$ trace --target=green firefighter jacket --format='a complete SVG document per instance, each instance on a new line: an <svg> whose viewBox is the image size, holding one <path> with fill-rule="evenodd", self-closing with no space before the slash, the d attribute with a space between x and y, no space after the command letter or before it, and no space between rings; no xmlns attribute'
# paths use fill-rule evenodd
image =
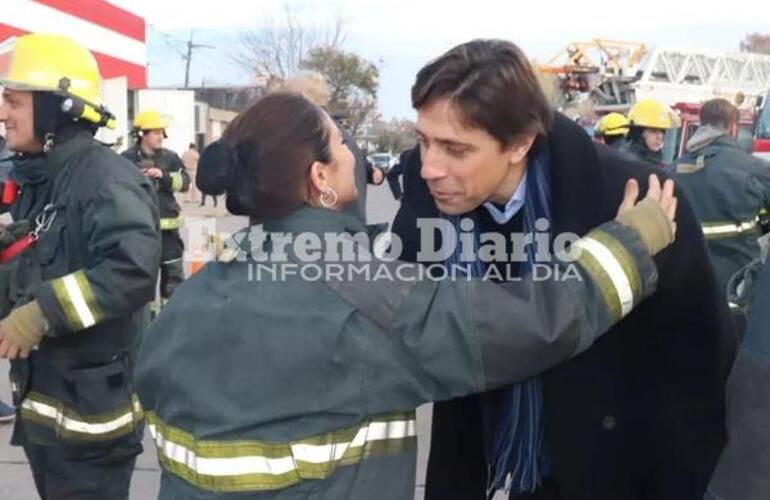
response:
<svg viewBox="0 0 770 500"><path fill-rule="evenodd" d="M142 415L131 387L132 352L146 323L146 304L153 299L160 257L160 235L154 191L149 181L111 150L95 141L88 131L75 129L58 135L57 143L39 168L48 168L48 190L30 184L34 192L48 196L40 213L22 214L13 207L11 212L20 217L30 216L39 231L39 238L35 245L14 259L19 268L11 277L24 277L25 283L15 283L24 289L15 306L34 300L38 302L48 323L46 335L27 360L14 361L12 368L14 398L21 415L17 422L28 439L42 445L83 444L109 440L135 432ZM23 185L20 198L31 211L40 211L40 200L30 200Z"/></svg>
<svg viewBox="0 0 770 500"><path fill-rule="evenodd" d="M179 229L181 223L179 218L181 210L174 196L175 192L186 192L190 185L190 178L179 156L173 151L163 148L148 158L137 143L131 148L123 152L122 156L141 168L144 163L153 165L163 171L163 177L154 181L158 194L158 202L160 214L160 224L162 230L172 230Z"/></svg>
<svg viewBox="0 0 770 500"><path fill-rule="evenodd" d="M705 137L701 144L689 146L690 153L678 160L672 168L677 185L685 194L702 226L721 288L724 292L732 275L760 256L760 248L757 240L761 235L759 223L760 213L770 208L770 163L750 155L741 150L735 141L722 132L714 131L709 141L707 128L702 126L693 138Z"/></svg>
<svg viewBox="0 0 770 500"><path fill-rule="evenodd" d="M286 218L250 228L237 253L226 249L229 262L212 262L182 286L146 333L139 351L134 378L164 473L159 499L341 499L396 500L413 498L416 451L415 408L423 402L443 400L482 391L527 378L587 349L599 336L653 290L658 274L633 230L614 222L601 226L579 242L583 251L574 266L580 278L500 283L462 278L452 280L420 279L420 264L373 259L369 264L339 264L344 252L321 255L279 243L306 232L324 240L330 235L357 240L365 229L354 216L306 206Z"/></svg>

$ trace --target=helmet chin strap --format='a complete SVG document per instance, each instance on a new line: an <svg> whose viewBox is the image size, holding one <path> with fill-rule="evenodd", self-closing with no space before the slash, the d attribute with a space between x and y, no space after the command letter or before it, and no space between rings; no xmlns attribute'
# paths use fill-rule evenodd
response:
<svg viewBox="0 0 770 500"><path fill-rule="evenodd" d="M53 145L56 134L60 129L68 120L61 111L61 105L62 97L50 92L33 92L33 124L35 136L44 146L44 151L48 152Z"/></svg>
<svg viewBox="0 0 770 500"><path fill-rule="evenodd" d="M90 129L94 128L90 123L74 120L72 115L68 114L62 110L62 102L66 98L53 92L33 92L33 128L35 136L43 145L43 150L46 154L52 149L56 141L57 135L69 126L78 126L85 127Z"/></svg>

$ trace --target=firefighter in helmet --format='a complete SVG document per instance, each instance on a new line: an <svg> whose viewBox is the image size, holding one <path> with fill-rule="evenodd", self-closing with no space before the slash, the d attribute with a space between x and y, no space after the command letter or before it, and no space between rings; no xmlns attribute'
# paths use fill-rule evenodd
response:
<svg viewBox="0 0 770 500"><path fill-rule="evenodd" d="M9 209L16 223L27 222L30 231L3 250L4 271L9 277L1 293L12 309L0 322L0 358L10 359L12 387L17 416L11 443L24 447L38 492L43 499L127 499L130 479L136 457L141 451L142 409L132 391L133 350L147 322L147 303L152 299L161 251L155 196L151 182L122 158L93 137L99 127L114 125L112 116L100 101L101 75L92 53L68 38L59 35L29 34L0 43L0 84L3 88L0 121L5 125L8 147L18 155L11 176L36 180L21 183L20 193Z"/></svg>
<svg viewBox="0 0 770 500"><path fill-rule="evenodd" d="M664 166L663 151L666 131L674 126L671 109L657 100L641 100L631 108L627 116L630 127L627 137L627 150L638 158L659 166Z"/></svg>
<svg viewBox="0 0 770 500"><path fill-rule="evenodd" d="M160 216L160 226L162 234L162 251L160 273L160 288L161 306L167 302L177 285L183 281L184 277L183 259L184 245L179 233L181 225L180 208L174 193L188 191L190 184L190 178L180 157L174 152L163 147L163 142L167 138L166 129L170 126L169 122L159 111L147 109L138 114L133 121L133 134L136 139L134 146L121 154L138 166L144 175L151 179L157 191Z"/></svg>
<svg viewBox="0 0 770 500"><path fill-rule="evenodd" d="M614 112L606 115L600 119L596 126L595 133L595 138L600 142L612 147L620 148L626 146L625 139L629 132L629 120L621 113Z"/></svg>

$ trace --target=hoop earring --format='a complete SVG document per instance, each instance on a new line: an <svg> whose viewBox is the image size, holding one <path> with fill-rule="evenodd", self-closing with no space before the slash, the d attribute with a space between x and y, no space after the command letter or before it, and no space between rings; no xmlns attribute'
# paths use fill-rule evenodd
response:
<svg viewBox="0 0 770 500"><path fill-rule="evenodd" d="M319 199L321 205L326 208L331 208L336 205L338 200L338 196L335 190L329 187L324 190ZM332 199L330 202L327 198L329 195Z"/></svg>

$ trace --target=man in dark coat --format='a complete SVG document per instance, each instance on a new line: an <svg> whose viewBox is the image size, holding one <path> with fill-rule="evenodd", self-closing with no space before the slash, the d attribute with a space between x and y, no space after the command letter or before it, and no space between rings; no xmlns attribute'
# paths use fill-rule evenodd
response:
<svg viewBox="0 0 770 500"><path fill-rule="evenodd" d="M530 415L523 419L521 402L509 403L513 389L435 404L432 441L426 487L426 500L483 500L512 473L511 499L606 500L695 500L702 497L725 441L724 386L734 355L734 337L727 308L717 288L699 225L685 199L679 198L677 243L655 258L661 273L659 294L631 314L587 352L546 373L531 386ZM643 189L654 168L594 143L580 127L551 110L523 53L510 42L474 41L457 47L421 70L411 96L418 113L417 129L422 151L422 166L404 171L404 196L392 229L403 242L402 258L421 261L418 219L470 214L479 221L481 233L502 233L510 249L510 234L532 231L533 198L545 199L552 236L570 232L582 235L599 222L612 217L628 178L637 178ZM516 433L529 427L530 449L521 446ZM521 274L522 262L507 262L506 266ZM507 427L512 438L508 445L501 430ZM527 478L515 477L529 469Z"/></svg>

